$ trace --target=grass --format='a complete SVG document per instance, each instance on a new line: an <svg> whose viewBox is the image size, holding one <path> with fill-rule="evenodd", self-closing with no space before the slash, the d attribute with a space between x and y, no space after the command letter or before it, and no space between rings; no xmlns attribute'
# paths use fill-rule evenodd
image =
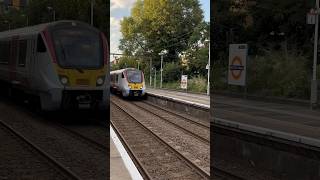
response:
<svg viewBox="0 0 320 180"><path fill-rule="evenodd" d="M189 92L202 93L206 93L207 89L207 79L206 79L203 77L195 77L191 79L188 79L188 87L187 91ZM185 90L180 88L180 81L175 81L177 82L163 82L162 87L166 89L179 90ZM157 80L156 88L160 88L160 80ZM151 88L154 88L154 84L153 82ZM146 83L148 87L149 86L150 88L149 84Z"/></svg>

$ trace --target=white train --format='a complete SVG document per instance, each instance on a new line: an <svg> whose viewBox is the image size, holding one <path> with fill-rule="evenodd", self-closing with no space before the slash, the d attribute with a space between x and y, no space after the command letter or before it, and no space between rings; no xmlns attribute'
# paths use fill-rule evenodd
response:
<svg viewBox="0 0 320 180"><path fill-rule="evenodd" d="M39 99L42 110L54 110L84 107L94 109L109 110L109 65L107 40L102 32L88 24L76 21L57 21L50 23L42 24L35 26L0 32L0 86L8 88L10 92L15 90Z"/></svg>
<svg viewBox="0 0 320 180"><path fill-rule="evenodd" d="M141 97L145 96L145 89L146 91L144 76L143 72L137 69L133 68L125 68L127 69L122 69L114 71L111 71L110 76L111 82L110 84L111 92L115 93L119 93L124 97Z"/></svg>

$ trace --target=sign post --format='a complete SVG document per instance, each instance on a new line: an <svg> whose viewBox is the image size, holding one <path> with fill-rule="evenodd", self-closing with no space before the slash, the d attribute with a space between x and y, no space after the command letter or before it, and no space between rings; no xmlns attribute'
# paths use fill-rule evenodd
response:
<svg viewBox="0 0 320 180"><path fill-rule="evenodd" d="M309 17L307 23L313 24L314 21L315 27L314 44L314 48L313 67L313 74L311 82L311 87L310 104L311 110L317 103L317 93L318 88L317 81L317 67L318 45L318 35L319 13L319 0L316 0L316 9L311 9L309 15L308 13ZM312 23L312 19L314 19L313 21ZM314 16L314 18L311 17Z"/></svg>
<svg viewBox="0 0 320 180"><path fill-rule="evenodd" d="M187 91L187 86L188 76L186 75L182 75L181 78L181 85L180 83L181 89L186 89Z"/></svg>
<svg viewBox="0 0 320 180"><path fill-rule="evenodd" d="M246 86L246 70L247 50L247 44L230 44L229 47L229 59L228 78L228 84L242 86Z"/></svg>

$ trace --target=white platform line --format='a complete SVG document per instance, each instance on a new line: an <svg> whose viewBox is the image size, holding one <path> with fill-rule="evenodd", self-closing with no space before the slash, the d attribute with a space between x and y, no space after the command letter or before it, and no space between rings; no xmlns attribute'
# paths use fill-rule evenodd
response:
<svg viewBox="0 0 320 180"><path fill-rule="evenodd" d="M110 136L112 139L117 149L120 154L125 165L130 175L133 180L143 180L143 179L140 173L133 162L128 154L125 149L117 135L111 126L110 127Z"/></svg>

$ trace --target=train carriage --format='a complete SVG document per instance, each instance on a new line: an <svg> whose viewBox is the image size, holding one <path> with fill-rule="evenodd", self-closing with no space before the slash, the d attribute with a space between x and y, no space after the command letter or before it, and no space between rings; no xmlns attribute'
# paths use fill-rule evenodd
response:
<svg viewBox="0 0 320 180"><path fill-rule="evenodd" d="M144 76L143 72L137 69L133 68L125 68L127 69L122 69L114 71L111 71L110 76L111 82L110 87L112 92L116 93L120 93L123 97L141 97L145 96L145 89L146 91L145 84Z"/></svg>
<svg viewBox="0 0 320 180"><path fill-rule="evenodd" d="M22 92L39 98L42 110L53 110L75 108L85 108L105 110L109 109L109 69L108 48L107 41L103 33L97 29L85 23L77 21L68 21L66 20L43 24L35 26L0 32L0 79L2 86L7 86L10 90L17 89Z"/></svg>

